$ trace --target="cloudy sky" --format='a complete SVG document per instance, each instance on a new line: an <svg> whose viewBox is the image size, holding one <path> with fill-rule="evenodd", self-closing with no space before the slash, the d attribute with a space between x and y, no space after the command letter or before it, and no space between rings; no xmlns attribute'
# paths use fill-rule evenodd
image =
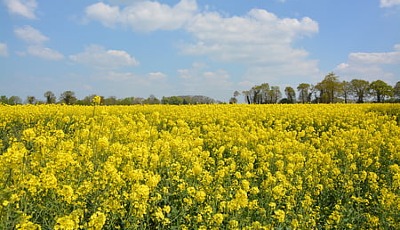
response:
<svg viewBox="0 0 400 230"><path fill-rule="evenodd" d="M162 1L134 0L75 1L59 0L0 0L0 95L18 95L24 100L28 94L44 100L43 93L51 89L57 96L65 90L73 90L79 98L92 94L122 98L131 96L146 97L152 94L157 97L177 95L204 95L227 102L235 90L242 91L264 82L281 87L282 92L285 86L295 87L302 82L314 84L322 80L327 73L334 72L340 80L363 79L371 81L381 79L392 85L400 80L400 0L213 0L166 0Z"/></svg>

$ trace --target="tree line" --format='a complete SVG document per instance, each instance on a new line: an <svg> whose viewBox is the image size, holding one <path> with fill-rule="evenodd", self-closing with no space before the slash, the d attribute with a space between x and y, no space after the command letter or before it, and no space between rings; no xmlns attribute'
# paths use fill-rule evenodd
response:
<svg viewBox="0 0 400 230"><path fill-rule="evenodd" d="M400 80L393 87L382 80L376 80L371 82L361 79L353 79L350 81L340 81L338 76L331 72L325 76L323 80L314 85L307 83L302 83L298 85L296 89L289 86L285 87L283 96L279 86L271 86L267 83L253 86L251 89L240 92L235 90L231 99L230 97L229 103L237 103L240 95L244 96L244 101L249 104L264 104L287 103L353 103L376 102L380 103L387 102L400 102ZM117 98L115 96L105 97L101 96L101 105L124 105L147 104L171 104L175 105L194 104L207 104L224 103L203 95L193 96L177 96L163 97L160 99L151 94L148 98L135 97ZM57 98L52 91L48 91L43 94L45 100L40 100L33 96L27 96L24 102L19 96L14 96L8 97L4 95L0 97L0 104L7 104L11 105L24 104L50 104L61 103L69 105L91 105L94 94L86 96L82 99L78 99L73 91L65 91Z"/></svg>
<svg viewBox="0 0 400 230"><path fill-rule="evenodd" d="M127 105L150 104L170 104L174 105L195 104L208 104L223 103L206 96L199 95L191 96L177 96L163 97L159 99L153 95L151 95L147 98L137 97L128 97L120 99L114 96L106 97L100 96L101 100L100 104L105 105ZM82 99L77 98L74 91L65 91L57 98L52 91L48 91L44 93L44 100L40 100L33 96L27 96L24 102L19 96L14 96L8 97L4 95L0 96L0 104L16 105L21 104L55 104L78 105L91 105L93 99L96 95L94 94L86 96Z"/></svg>
<svg viewBox="0 0 400 230"><path fill-rule="evenodd" d="M297 98L296 95L296 90L289 86L284 89L285 98L281 93L279 86L271 86L267 83L253 86L252 88L241 93L244 97L246 103L251 104L263 104L286 103L354 103L375 102L379 103L388 102L400 102L400 80L393 86L392 86L381 80L376 80L371 82L361 79L353 79L350 81L340 81L338 76L337 76L332 72L325 76L323 80L314 85L307 83L302 83L297 86ZM229 102L232 103L237 103L238 99L236 98L241 94L236 90Z"/></svg>

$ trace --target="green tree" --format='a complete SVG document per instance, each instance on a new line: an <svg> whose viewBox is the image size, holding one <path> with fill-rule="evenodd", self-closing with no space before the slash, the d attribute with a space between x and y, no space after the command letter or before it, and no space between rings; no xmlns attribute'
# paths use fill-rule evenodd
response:
<svg viewBox="0 0 400 230"><path fill-rule="evenodd" d="M364 99L369 93L369 82L365 80L359 79L354 79L350 81L352 93L357 97L357 103L364 103Z"/></svg>
<svg viewBox="0 0 400 230"><path fill-rule="evenodd" d="M243 91L242 93L245 97L245 101L249 104L260 104L267 103L268 92L270 91L270 88L268 83L262 83L264 84L254 86L248 91Z"/></svg>
<svg viewBox="0 0 400 230"><path fill-rule="evenodd" d="M230 104L236 104L238 101L237 97L241 94L239 93L241 92L235 91L233 95L234 96L230 98L229 103Z"/></svg>
<svg viewBox="0 0 400 230"><path fill-rule="evenodd" d="M111 96L109 97L104 99L104 104L107 105L116 105L118 102L116 97L115 96Z"/></svg>
<svg viewBox="0 0 400 230"><path fill-rule="evenodd" d="M300 103L305 103L310 102L310 95L309 97L310 91L310 84L306 83L302 83L298 85L297 89L299 93L299 100L302 102Z"/></svg>
<svg viewBox="0 0 400 230"><path fill-rule="evenodd" d="M9 101L7 96L3 95L1 96L0 97L0 104L8 104Z"/></svg>
<svg viewBox="0 0 400 230"><path fill-rule="evenodd" d="M145 104L160 104L160 100L153 95L150 95L150 96L142 102Z"/></svg>
<svg viewBox="0 0 400 230"><path fill-rule="evenodd" d="M68 105L70 105L74 104L77 100L77 99L74 92L72 91L64 91L60 96L60 101Z"/></svg>
<svg viewBox="0 0 400 230"><path fill-rule="evenodd" d="M11 96L8 100L8 104L13 105L22 104L22 99L18 96Z"/></svg>
<svg viewBox="0 0 400 230"><path fill-rule="evenodd" d="M332 72L325 76L324 80L319 83L316 85L316 89L319 90L320 94L320 101L324 103L331 103L335 102L335 100L338 94L341 93L341 83L336 75Z"/></svg>
<svg viewBox="0 0 400 230"><path fill-rule="evenodd" d="M37 101L35 97L33 96L27 96L27 99L26 100L28 104L35 104Z"/></svg>
<svg viewBox="0 0 400 230"><path fill-rule="evenodd" d="M92 95L85 96L82 100L78 100L77 99L76 104L83 105L92 105L93 103L93 98L98 95L94 94L90 94ZM101 100L100 103L103 104L104 104L104 97L102 96L100 96Z"/></svg>
<svg viewBox="0 0 400 230"><path fill-rule="evenodd" d="M270 103L273 104L278 103L278 102L282 96L282 94L280 90L279 86L271 86L271 87L267 94L268 94L268 98L266 102L266 103Z"/></svg>
<svg viewBox="0 0 400 230"><path fill-rule="evenodd" d="M393 88L385 82L381 80L377 80L372 82L371 83L369 86L370 89L373 96L374 95L376 98L377 103L384 102L386 97L389 97L393 95Z"/></svg>
<svg viewBox="0 0 400 230"><path fill-rule="evenodd" d="M183 104L184 99L181 97L175 96L171 96L169 97L162 97L161 102L162 104L179 105Z"/></svg>
<svg viewBox="0 0 400 230"><path fill-rule="evenodd" d="M229 104L237 104L238 101L236 97L231 97L229 101Z"/></svg>
<svg viewBox="0 0 400 230"><path fill-rule="evenodd" d="M346 81L342 81L341 86L341 90L339 91L341 91L344 98L344 102L347 103L348 103L349 97L350 96L352 92L352 88L351 83Z"/></svg>
<svg viewBox="0 0 400 230"><path fill-rule="evenodd" d="M295 103L296 97L296 93L294 89L291 87L289 86L285 88L285 93L287 100L288 103Z"/></svg>
<svg viewBox="0 0 400 230"><path fill-rule="evenodd" d="M48 91L44 93L44 97L46 98L46 103L48 104L52 104L56 102L56 97L53 92L49 91Z"/></svg>

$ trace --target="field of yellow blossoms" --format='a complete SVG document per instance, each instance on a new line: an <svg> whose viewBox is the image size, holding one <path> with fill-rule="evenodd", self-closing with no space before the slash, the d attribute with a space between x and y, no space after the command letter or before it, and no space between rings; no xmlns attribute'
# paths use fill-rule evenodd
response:
<svg viewBox="0 0 400 230"><path fill-rule="evenodd" d="M399 123L400 105L390 104L374 104L352 105L338 104L326 105L202 105L180 106L163 105L129 106L79 106L45 105L0 106L0 229L333 229L400 229L400 127Z"/></svg>

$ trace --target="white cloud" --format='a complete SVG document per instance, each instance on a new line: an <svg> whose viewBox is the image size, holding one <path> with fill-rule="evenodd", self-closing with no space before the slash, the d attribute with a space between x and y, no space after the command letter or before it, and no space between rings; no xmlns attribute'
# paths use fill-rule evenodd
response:
<svg viewBox="0 0 400 230"><path fill-rule="evenodd" d="M400 51L396 51L392 52L374 53L351 53L349 56L349 61L353 63L374 64L391 64L400 63Z"/></svg>
<svg viewBox="0 0 400 230"><path fill-rule="evenodd" d="M397 66L400 66L400 44L396 44L393 51L389 52L380 52L382 53L374 52L368 53L364 52L352 53L349 54L347 63L342 63L337 66L335 70L338 74L343 76L348 80L355 78L360 78L368 80L372 80L381 79L390 82L394 82L396 77L400 76L400 71Z"/></svg>
<svg viewBox="0 0 400 230"><path fill-rule="evenodd" d="M16 28L14 30L15 35L19 38L23 40L28 43L33 44L40 44L49 40L49 38L44 35L38 30L28 25L25 26Z"/></svg>
<svg viewBox="0 0 400 230"><path fill-rule="evenodd" d="M380 0L380 7L392 7L398 5L400 5L400 0Z"/></svg>
<svg viewBox="0 0 400 230"><path fill-rule="evenodd" d="M112 26L120 21L120 10L118 6L111 6L101 2L95 4L91 5L86 8L86 16L90 19L99 21L104 25L108 27Z"/></svg>
<svg viewBox="0 0 400 230"><path fill-rule="evenodd" d="M104 26L111 27L118 25L129 26L134 30L143 31L166 30L172 30L180 28L192 18L197 9L197 5L195 0L182 0L173 7L154 1L137 1L121 9L119 6L112 6L101 2L88 6L85 12L88 19L101 22Z"/></svg>
<svg viewBox="0 0 400 230"><path fill-rule="evenodd" d="M304 18L300 20L286 18L280 19L275 15L264 10L259 10L253 9L245 17L231 17L225 18L217 13L210 13L200 14L195 18L187 29L196 37L197 43L184 47L184 51L191 54L208 54L218 59L228 61L233 60L238 61L263 62L281 62L288 59L307 57L307 53L303 50L291 48L291 44L296 38L307 35L311 35L318 32L318 24L309 18Z"/></svg>
<svg viewBox="0 0 400 230"><path fill-rule="evenodd" d="M195 0L181 0L174 7L154 1L132 1L128 0L125 6L112 5L101 2L86 7L86 18L101 22L104 26L111 27L120 26L131 27L135 30L144 31L183 29L193 36L193 41L181 43L181 50L184 55L202 55L214 60L238 64L248 68L248 72L258 72L257 76L245 76L246 80L251 80L257 83L266 81L265 77L269 72L274 74L271 78L279 76L288 77L298 77L319 75L318 61L309 59L308 51L294 46L294 42L301 38L311 36L318 33L319 27L317 22L308 17L300 18L280 18L272 13L262 9L254 9L242 16L224 16L216 12L210 11L199 12ZM182 70L181 77L191 77ZM121 4L121 0L116 0L112 2ZM300 68L302 72L295 70Z"/></svg>
<svg viewBox="0 0 400 230"><path fill-rule="evenodd" d="M34 19L36 18L35 11L37 7L37 3L36 0L4 0L5 5L7 6L8 10L11 14L16 14L25 17L29 19Z"/></svg>
<svg viewBox="0 0 400 230"><path fill-rule="evenodd" d="M26 25L26 26L15 28L14 31L15 35L20 39L26 42L28 45L26 52L22 51L18 51L18 55L22 56L29 55L49 60L62 60L64 57L64 55L57 51L53 49L44 46L44 43L50 39L44 35L38 30L30 26Z"/></svg>
<svg viewBox="0 0 400 230"><path fill-rule="evenodd" d="M92 45L87 47L86 47L84 51L80 53L74 55L70 55L70 59L75 62L84 64L93 67L103 69L113 69L126 66L135 66L139 64L134 57L125 51L121 50L106 50L104 47L96 45Z"/></svg>
<svg viewBox="0 0 400 230"><path fill-rule="evenodd" d="M3 43L0 43L0 56L6 57L7 55L8 57L8 48L7 44Z"/></svg>
<svg viewBox="0 0 400 230"><path fill-rule="evenodd" d="M31 45L33 46L29 46L27 50L27 53L33 56L39 57L44 59L53 60L60 60L64 58L63 54L62 54L59 52L49 48L41 46L42 45Z"/></svg>
<svg viewBox="0 0 400 230"><path fill-rule="evenodd" d="M318 23L307 17L301 19L287 18L279 18L274 14L262 9L253 9L244 16L224 17L217 13L213 12L209 12L197 15L186 28L195 37L195 42L191 44L186 44L182 46L183 53L191 55L205 55L210 57L215 60L243 64L247 66L249 72L256 72L256 75L247 75L245 80L250 80L259 83L264 81L268 81L267 77L273 78L279 76L284 76L291 77L315 75L319 73L316 60L308 60L308 52L303 49L294 48L292 43L296 40L305 36L310 36L318 32Z"/></svg>
<svg viewBox="0 0 400 230"><path fill-rule="evenodd" d="M148 79L152 81L159 81L166 80L167 77L166 74L165 74L161 72L152 72L148 74Z"/></svg>

